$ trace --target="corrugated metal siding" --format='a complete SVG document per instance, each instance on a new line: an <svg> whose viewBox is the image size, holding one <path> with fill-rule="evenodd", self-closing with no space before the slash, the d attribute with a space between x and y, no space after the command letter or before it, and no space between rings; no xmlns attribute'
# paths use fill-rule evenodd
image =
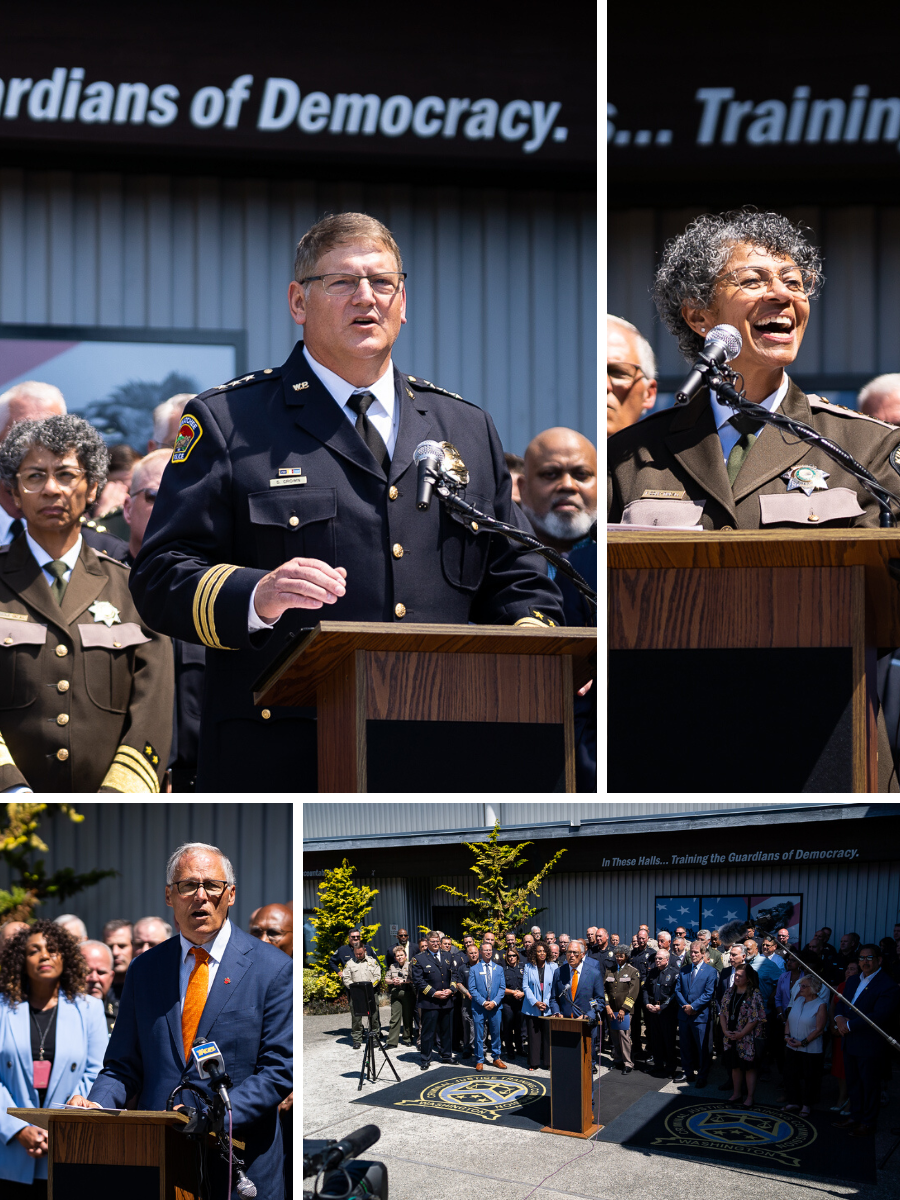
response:
<svg viewBox="0 0 900 1200"><path fill-rule="evenodd" d="M518 192L470 188L251 179L247 180L8 170L0 170L0 318L1 322L248 330L250 369L281 364L300 333L287 312L286 295L297 240L316 219L329 212L360 208L383 220L397 237L409 276L409 318L396 349L397 364L489 410L507 449L520 454L534 434L549 426L569 425L596 441L596 223L594 197L586 193Z"/></svg>
<svg viewBox="0 0 900 1200"><path fill-rule="evenodd" d="M866 205L827 207L804 206L779 209L790 219L808 225L824 256L825 289L812 304L809 325L794 369L797 374L861 374L871 376L900 369L896 314L900 293L897 267L900 263L900 208ZM608 310L636 324L655 348L661 375L678 375L685 370L674 339L660 325L649 293L664 241L680 233L704 209L655 209L646 208L610 212L608 230Z"/></svg>
<svg viewBox="0 0 900 1200"><path fill-rule="evenodd" d="M80 873L95 868L116 869L121 873L61 903L47 902L38 913L51 919L63 912L73 912L82 917L91 935L98 936L104 922L118 916L132 921L146 915L159 915L168 920L164 893L166 859L184 841L204 841L218 846L231 858L237 881L237 899L232 913L235 923L246 930L250 913L260 905L292 898L292 806L288 804L160 804L77 804L86 821L76 825L64 816L52 816L44 820L40 832L50 849L43 857L49 874L67 866ZM0 862L0 888L9 886L9 869Z"/></svg>

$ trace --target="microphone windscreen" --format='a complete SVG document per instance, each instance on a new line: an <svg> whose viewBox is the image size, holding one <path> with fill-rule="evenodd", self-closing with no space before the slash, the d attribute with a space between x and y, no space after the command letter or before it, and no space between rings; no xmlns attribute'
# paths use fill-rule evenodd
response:
<svg viewBox="0 0 900 1200"><path fill-rule="evenodd" d="M442 446L434 440L427 440L420 443L415 449L413 458L417 464L424 459L431 458L442 461L445 456L445 452Z"/></svg>
<svg viewBox="0 0 900 1200"><path fill-rule="evenodd" d="M730 361L740 354L742 346L742 337L736 328L727 324L719 324L712 328L705 338L704 349L708 352L717 346L722 346L724 350L724 361Z"/></svg>

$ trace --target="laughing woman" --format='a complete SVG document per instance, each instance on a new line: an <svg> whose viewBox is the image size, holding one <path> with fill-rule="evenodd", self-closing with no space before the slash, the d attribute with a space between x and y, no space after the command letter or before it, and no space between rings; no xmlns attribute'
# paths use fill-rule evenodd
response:
<svg viewBox="0 0 900 1200"><path fill-rule="evenodd" d="M68 415L16 424L0 448L0 477L10 490L26 524L26 532L0 551L0 790L46 792L159 792L169 753L173 703L173 659L170 641L144 626L129 593L127 567L87 546L80 533L80 519L105 479L110 454L97 431L84 420Z"/></svg>

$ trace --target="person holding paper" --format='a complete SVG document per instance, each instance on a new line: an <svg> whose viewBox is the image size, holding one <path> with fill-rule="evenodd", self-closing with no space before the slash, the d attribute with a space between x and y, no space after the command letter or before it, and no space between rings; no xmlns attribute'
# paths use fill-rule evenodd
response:
<svg viewBox="0 0 900 1200"><path fill-rule="evenodd" d="M101 1002L86 994L88 967L75 938L62 927L48 920L38 920L4 942L0 956L0 1175L2 1200L36 1200L47 1196L47 1131L7 1113L8 1108L46 1108L67 1102L74 1094L87 1095L100 1070L109 1038Z"/></svg>

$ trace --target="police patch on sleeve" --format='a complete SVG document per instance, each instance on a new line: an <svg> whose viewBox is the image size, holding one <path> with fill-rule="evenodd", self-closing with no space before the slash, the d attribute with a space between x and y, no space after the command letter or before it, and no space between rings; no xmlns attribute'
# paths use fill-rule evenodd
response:
<svg viewBox="0 0 900 1200"><path fill-rule="evenodd" d="M196 444L202 436L203 432L199 422L192 416L184 416L182 420L174 445L171 459L171 463L182 463L187 459Z"/></svg>

